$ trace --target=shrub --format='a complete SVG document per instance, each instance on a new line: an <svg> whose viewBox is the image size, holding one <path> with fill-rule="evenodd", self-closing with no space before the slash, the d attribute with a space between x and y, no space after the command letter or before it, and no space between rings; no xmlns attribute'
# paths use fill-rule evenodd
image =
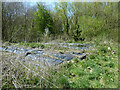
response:
<svg viewBox="0 0 120 90"><path fill-rule="evenodd" d="M42 43L41 46L42 49L45 48L45 47Z"/></svg>

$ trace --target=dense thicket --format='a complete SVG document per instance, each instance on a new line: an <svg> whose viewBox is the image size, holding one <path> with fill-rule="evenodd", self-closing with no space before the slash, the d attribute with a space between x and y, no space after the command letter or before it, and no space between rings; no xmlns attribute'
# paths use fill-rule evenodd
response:
<svg viewBox="0 0 120 90"><path fill-rule="evenodd" d="M4 41L17 42L39 42L44 40L48 41L49 40L59 39L66 40L76 40L74 41L83 40L90 40L94 39L98 37L102 38L103 37L112 39L116 41L117 41L118 21L118 3L95 2L91 3L75 2L64 2L54 3L51 5L55 7L52 7L46 6L45 3L38 3L34 6L30 6L30 3L12 2L4 2L2 6L2 38Z"/></svg>

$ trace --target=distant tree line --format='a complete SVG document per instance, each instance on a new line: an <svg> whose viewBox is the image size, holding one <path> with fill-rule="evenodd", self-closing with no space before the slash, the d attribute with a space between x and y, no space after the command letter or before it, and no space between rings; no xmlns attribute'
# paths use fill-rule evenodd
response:
<svg viewBox="0 0 120 90"><path fill-rule="evenodd" d="M18 2L3 2L2 5L2 39L3 41L16 42L39 42L45 40L54 40L58 39L67 40L73 40L77 41L82 40L91 40L97 37L99 37L104 36L104 37L113 39L113 40L117 41L118 27L118 3L109 2L94 2L90 3L86 2L62 2L56 3L58 2L53 3L55 8L51 8L43 3L38 3L34 6L30 6L30 3Z"/></svg>

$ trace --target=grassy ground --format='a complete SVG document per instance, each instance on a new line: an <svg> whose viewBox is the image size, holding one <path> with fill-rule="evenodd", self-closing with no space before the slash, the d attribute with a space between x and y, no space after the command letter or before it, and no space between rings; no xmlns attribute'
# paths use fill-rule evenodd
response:
<svg viewBox="0 0 120 90"><path fill-rule="evenodd" d="M14 81L18 82L22 85L23 83L24 85L23 87L28 88L32 87L33 88L39 88L50 87L54 88L58 87L63 88L117 88L118 86L118 47L117 43L110 41L91 41L93 42L88 42L93 45L90 49L86 50L83 51L86 53L87 53L87 58L80 61L78 61L75 57L72 61L68 61L60 65L53 68L48 68L50 69L46 71L48 75L44 74L41 74L40 69L36 69L33 65L33 67L28 65L26 64L28 63L23 62L26 67L30 69L33 69L34 72L30 71L24 67L23 67L16 61L14 57L13 57L9 59L7 58L13 55L9 54L4 54L3 57L4 62L8 62L11 60L15 65L16 63L17 68L13 67L14 66L10 64L12 63L4 63L4 66L8 66L6 67L11 69L10 70L9 73L5 70L9 70L9 69L2 70L7 73L7 74L3 75L5 76L8 74L11 77L6 77L9 79L5 79L5 77L3 77L3 88L12 87L10 88L15 88ZM17 77L17 79L13 78L12 75ZM45 78L44 80L41 76L42 76ZM49 81L48 83L45 79L46 79ZM24 86L27 85L29 85L30 86ZM41 84L40 82L41 80Z"/></svg>
<svg viewBox="0 0 120 90"><path fill-rule="evenodd" d="M107 42L98 42L94 43L95 46L90 49L86 50L85 52L89 53L88 54L87 58L81 61L79 61L76 59L67 63L62 66L62 70L61 67L57 70L60 72L56 73L54 71L49 73L54 73L56 78L59 77L56 81L56 84L61 87L64 88L117 88L118 86L118 48L117 43ZM54 80L54 79L55 78L51 79Z"/></svg>

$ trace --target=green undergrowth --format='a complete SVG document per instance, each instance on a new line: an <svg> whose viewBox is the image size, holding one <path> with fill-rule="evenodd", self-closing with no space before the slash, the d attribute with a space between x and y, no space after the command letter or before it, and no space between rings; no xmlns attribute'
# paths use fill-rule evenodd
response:
<svg viewBox="0 0 120 90"><path fill-rule="evenodd" d="M55 73L54 74L54 78L50 79L52 80L56 79L56 85L63 88L117 88L118 86L118 48L117 43L109 42L107 40L107 44L106 42L103 42L95 43L93 47L85 51L85 52L90 53L87 56L87 58L81 61L78 61L75 57L73 60L62 65L62 67L60 66L56 73L56 71L50 71L51 74Z"/></svg>
<svg viewBox="0 0 120 90"><path fill-rule="evenodd" d="M19 43L19 45L23 45L27 47L36 48L43 48L41 49L45 48L45 45L36 43Z"/></svg>
<svg viewBox="0 0 120 90"><path fill-rule="evenodd" d="M86 41L78 41L71 40L67 41L64 42L68 43L84 43Z"/></svg>
<svg viewBox="0 0 120 90"><path fill-rule="evenodd" d="M34 74L29 71L30 70L26 70L21 66L18 64L15 65L19 67L16 69L15 69L11 70L12 73L14 71L15 75L18 74L18 80L21 85L30 85L32 86L28 86L28 88L36 86L35 88L57 88L55 87L56 86L59 88L118 88L118 66L118 46L116 42L110 41L102 41L96 40L89 42L93 46L83 52L87 54L87 57L84 59L79 61L77 58L74 58L74 59L70 61L66 61L66 62L56 66L45 72L49 75L43 74L43 76L39 70L41 69L32 68L34 67L27 65L25 65L29 68L33 70L37 73L39 72L39 74L32 75ZM7 87L14 88L14 86L12 83L12 79L10 77L9 80L6 81L12 84L5 83L6 84L2 87L5 88ZM26 46L38 46L40 45L31 43L33 44L26 43ZM64 53L64 51L59 49L60 54L61 53ZM57 50L58 47L55 47L53 48ZM20 45L25 45L22 43L20 43ZM44 79L42 78L41 77L41 76L45 78ZM55 85L53 87L53 83ZM47 47L48 49L48 46L44 46ZM8 56L7 54L6 58ZM41 43L40 46L41 48ZM12 65L11 68L13 67ZM50 47L52 47L51 45ZM4 82L6 82L5 80ZM48 82L52 82L50 83ZM27 61L26 62L27 64ZM32 63L33 65L33 62ZM29 78L26 78L27 77ZM46 81L47 80L49 81ZM26 89L26 86L25 87Z"/></svg>
<svg viewBox="0 0 120 90"><path fill-rule="evenodd" d="M44 45L46 44L34 43L17 43L19 44L14 43L15 46L21 46L33 48L37 48L46 49L59 50L63 50L67 51L68 49L69 48L59 46L59 45L50 44L46 45L48 44Z"/></svg>

